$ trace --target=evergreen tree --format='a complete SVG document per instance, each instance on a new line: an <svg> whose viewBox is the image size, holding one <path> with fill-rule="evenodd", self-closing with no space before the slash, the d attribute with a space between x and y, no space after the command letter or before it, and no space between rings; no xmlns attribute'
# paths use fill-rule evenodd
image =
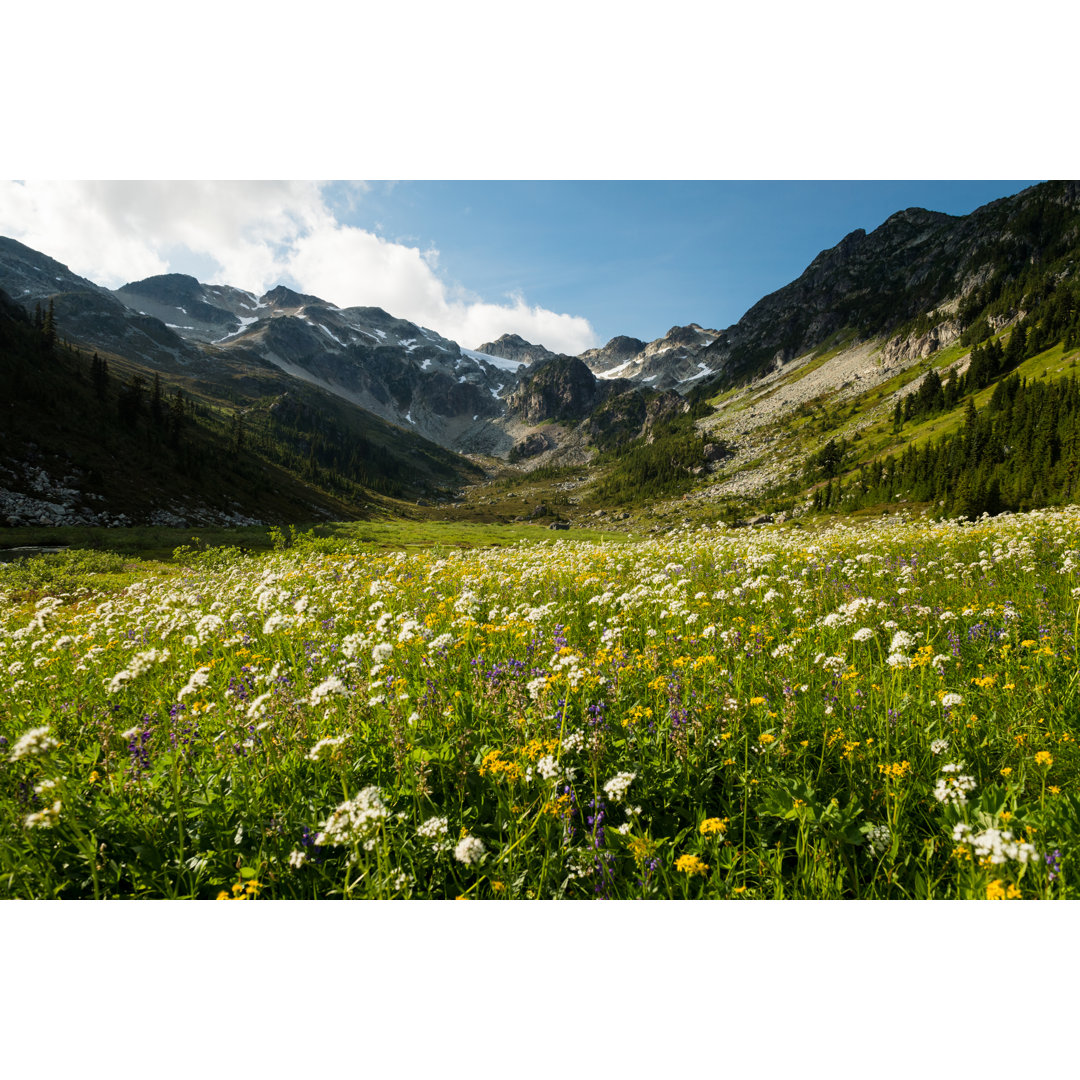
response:
<svg viewBox="0 0 1080 1080"><path fill-rule="evenodd" d="M53 358L57 338L54 313L54 301L50 298L47 310L44 316L42 327L42 347L43 355L47 358Z"/></svg>
<svg viewBox="0 0 1080 1080"><path fill-rule="evenodd" d="M164 420L164 409L160 376L156 371L155 373L152 388L150 404L150 412L152 424L155 429L159 429L163 426Z"/></svg>

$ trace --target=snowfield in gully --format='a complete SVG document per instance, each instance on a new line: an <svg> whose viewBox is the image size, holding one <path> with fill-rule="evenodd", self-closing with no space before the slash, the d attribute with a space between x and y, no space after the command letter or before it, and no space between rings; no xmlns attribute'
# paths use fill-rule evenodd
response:
<svg viewBox="0 0 1080 1080"><path fill-rule="evenodd" d="M889 519L822 530L705 528L645 542L608 545L564 540L495 550L379 554L318 542L262 557L212 550L173 577L146 579L122 591L4 599L0 639L0 897L395 898L1075 898L1080 841L1076 732L1080 510L1073 508L966 522Z"/></svg>

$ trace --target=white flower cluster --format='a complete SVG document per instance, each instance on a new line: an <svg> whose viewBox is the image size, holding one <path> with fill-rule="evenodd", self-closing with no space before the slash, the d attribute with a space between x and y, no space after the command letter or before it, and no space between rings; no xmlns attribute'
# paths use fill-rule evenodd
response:
<svg viewBox="0 0 1080 1080"><path fill-rule="evenodd" d="M947 804L964 805L967 801L967 794L975 789L976 783L973 777L959 773L964 763L948 763L942 766L942 776L938 779L933 794L938 801Z"/></svg>
<svg viewBox="0 0 1080 1080"><path fill-rule="evenodd" d="M604 791L613 802L617 803L622 801L631 783L636 777L636 773L630 772L619 772L616 776L608 780L603 786Z"/></svg>
<svg viewBox="0 0 1080 1080"><path fill-rule="evenodd" d="M111 694L119 692L128 682L132 681L156 664L166 662L170 656L169 650L160 650L152 649L135 655L132 659L127 669L118 672L107 684L107 692Z"/></svg>
<svg viewBox="0 0 1080 1080"><path fill-rule="evenodd" d="M543 779L548 780L554 779L558 777L560 773L560 767L558 762L554 756L550 755L545 755L538 760L536 764L536 770Z"/></svg>
<svg viewBox="0 0 1080 1080"><path fill-rule="evenodd" d="M970 845L975 859L988 858L992 864L999 865L1011 860L1024 864L1037 857L1038 853L1030 843L1016 841L1010 831L990 829L977 833L965 822L955 824L953 831L953 840L958 843Z"/></svg>
<svg viewBox="0 0 1080 1080"><path fill-rule="evenodd" d="M947 739L940 738L933 741L930 746L931 752L935 755L939 755L949 748L949 743Z"/></svg>
<svg viewBox="0 0 1080 1080"><path fill-rule="evenodd" d="M184 697L195 692L206 685L209 680L210 670L210 666L203 666L196 669L192 674L185 685L177 694L177 701L182 701Z"/></svg>
<svg viewBox="0 0 1080 1080"><path fill-rule="evenodd" d="M874 635L874 631L868 627L862 627L853 634L853 640L857 642L863 642L871 639Z"/></svg>
<svg viewBox="0 0 1080 1080"><path fill-rule="evenodd" d="M444 817L432 817L424 821L417 829L417 836L430 842L432 850L437 854L441 854L450 850L453 845L448 836L448 819Z"/></svg>
<svg viewBox="0 0 1080 1080"><path fill-rule="evenodd" d="M873 856L880 856L890 849L892 841L892 834L888 824L880 824L871 827L866 834L867 842Z"/></svg>
<svg viewBox="0 0 1080 1080"><path fill-rule="evenodd" d="M341 679L336 676L330 676L312 690L309 702L312 706L317 706L326 698L333 695L342 696L347 696L348 691Z"/></svg>
<svg viewBox="0 0 1080 1080"><path fill-rule="evenodd" d="M963 697L959 694L951 692L945 694L941 700L942 707L949 709L963 704Z"/></svg>
<svg viewBox="0 0 1080 1080"><path fill-rule="evenodd" d="M547 677L539 677L529 681L525 686L529 694L531 700L537 700L547 685Z"/></svg>
<svg viewBox="0 0 1080 1080"><path fill-rule="evenodd" d="M454 858L468 867L479 865L486 858L486 847L480 839L472 836L466 836L460 840L454 849Z"/></svg>
<svg viewBox="0 0 1080 1080"><path fill-rule="evenodd" d="M274 613L265 620L262 630L263 635L267 636L272 634L278 630L287 628L291 626L293 622L292 618L286 615L279 613Z"/></svg>
<svg viewBox="0 0 1080 1080"><path fill-rule="evenodd" d="M51 728L48 725L31 729L24 733L13 748L8 760L13 762L25 757L43 755L60 744L49 734Z"/></svg>
<svg viewBox="0 0 1080 1080"><path fill-rule="evenodd" d="M267 702L273 695L273 689L263 693L252 700L246 711L246 719L258 719L265 715L267 708Z"/></svg>
<svg viewBox="0 0 1080 1080"><path fill-rule="evenodd" d="M395 647L390 643L384 642L375 645L372 651L372 659L374 663L379 664L383 663L391 657Z"/></svg>
<svg viewBox="0 0 1080 1080"><path fill-rule="evenodd" d="M220 616L210 613L201 618L197 623L195 627L195 632L200 642L204 642L210 637L219 631L225 626L224 621Z"/></svg>
<svg viewBox="0 0 1080 1080"><path fill-rule="evenodd" d="M24 828L28 829L41 828L50 828L58 821L62 808L62 802L58 799L50 806L38 812L28 815L24 821Z"/></svg>
<svg viewBox="0 0 1080 1080"><path fill-rule="evenodd" d="M585 848L572 849L566 853L568 876L570 880L588 877L594 873L596 868L596 854L592 850Z"/></svg>
<svg viewBox="0 0 1080 1080"><path fill-rule="evenodd" d="M554 673L560 673L564 675L572 688L577 688L586 677L587 671L580 667L578 655L564 648L552 657L551 665Z"/></svg>
<svg viewBox="0 0 1080 1080"><path fill-rule="evenodd" d="M584 732L579 729L568 733L562 740L561 747L564 752L572 752L581 749L584 743Z"/></svg>
<svg viewBox="0 0 1080 1080"><path fill-rule="evenodd" d="M361 844L367 852L373 850L381 823L389 814L383 802L378 787L370 786L361 790L355 798L341 803L327 819L316 839L318 845L342 845Z"/></svg>
<svg viewBox="0 0 1080 1080"><path fill-rule="evenodd" d="M350 736L346 734L341 736L324 738L318 741L311 749L306 756L308 760L316 761L320 760L335 748L341 745L347 741Z"/></svg>

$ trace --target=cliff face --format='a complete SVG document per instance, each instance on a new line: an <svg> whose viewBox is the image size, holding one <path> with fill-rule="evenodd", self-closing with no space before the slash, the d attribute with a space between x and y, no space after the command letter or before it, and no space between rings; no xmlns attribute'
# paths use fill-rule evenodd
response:
<svg viewBox="0 0 1080 1080"><path fill-rule="evenodd" d="M527 423L534 424L549 420L581 420L598 404L601 396L595 377L583 361L575 357L559 356L530 369L507 400L508 409Z"/></svg>
<svg viewBox="0 0 1080 1080"><path fill-rule="evenodd" d="M1050 260L1080 244L1080 181L1062 181L1039 185L960 217L913 208L896 213L871 234L859 229L817 256L797 280L760 300L733 326L723 332L701 356L712 369L737 377L757 374L817 346L839 329L854 329L860 337L886 336L912 320L940 311L942 324L935 335L927 328L895 346L896 355L919 356L947 344L963 327L946 325L948 315L976 290L1021 273L1026 265Z"/></svg>

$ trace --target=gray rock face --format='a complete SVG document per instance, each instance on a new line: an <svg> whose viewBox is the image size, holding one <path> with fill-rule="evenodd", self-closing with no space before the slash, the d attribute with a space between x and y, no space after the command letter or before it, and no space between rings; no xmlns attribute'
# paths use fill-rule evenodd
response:
<svg viewBox="0 0 1080 1080"><path fill-rule="evenodd" d="M533 364L555 358L556 354L541 345L535 345L515 334L504 334L495 341L479 345L476 351L526 364Z"/></svg>
<svg viewBox="0 0 1080 1080"><path fill-rule="evenodd" d="M515 444L510 451L510 460L515 461L534 457L547 451L549 447L547 440L540 432L533 432Z"/></svg>
<svg viewBox="0 0 1080 1080"><path fill-rule="evenodd" d="M45 300L56 293L72 291L108 292L96 284L71 272L65 265L10 238L0 237L0 285L15 302L32 308L36 302Z"/></svg>
<svg viewBox="0 0 1080 1080"><path fill-rule="evenodd" d="M535 424L548 420L579 420L584 418L600 400L595 376L581 360L575 357L560 356L530 368L508 400L508 407L526 422Z"/></svg>

